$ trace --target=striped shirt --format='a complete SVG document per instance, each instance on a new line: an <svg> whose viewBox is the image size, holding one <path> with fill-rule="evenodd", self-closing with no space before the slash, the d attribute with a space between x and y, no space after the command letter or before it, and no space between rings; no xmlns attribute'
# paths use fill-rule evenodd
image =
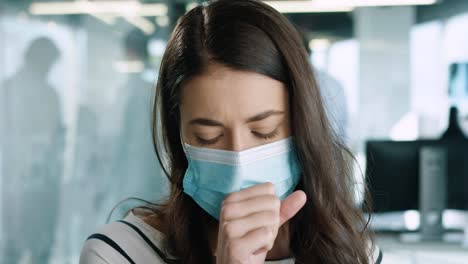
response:
<svg viewBox="0 0 468 264"><path fill-rule="evenodd" d="M160 232L145 222L132 211L123 219L109 224L107 224L101 227L85 241L80 258L80 264L117 264L150 263L161 264L165 263L170 264L179 262L164 248L164 235ZM382 254L380 250L376 249L371 257L371 263L381 264ZM287 259L272 261L266 261L265 264L294 264L294 260L291 258Z"/></svg>

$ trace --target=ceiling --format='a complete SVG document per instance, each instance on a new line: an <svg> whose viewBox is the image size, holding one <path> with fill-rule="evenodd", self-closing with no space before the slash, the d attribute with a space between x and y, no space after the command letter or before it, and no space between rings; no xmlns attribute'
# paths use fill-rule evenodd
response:
<svg viewBox="0 0 468 264"><path fill-rule="evenodd" d="M343 38L349 38L353 36L353 22L352 13L340 12L342 13L301 13L285 14L293 23L313 37L325 36L338 39ZM418 20L425 20L436 17L440 12L440 16L443 16L444 12L468 11L468 0L444 0L440 4L433 6L425 6L417 7L417 16ZM29 6L32 2L39 2L32 0L0 0L0 5L6 6L9 10L19 10L17 11L27 10ZM193 2L201 2L201 0L140 0L140 2L149 3L170 3L171 8L177 8L181 10L180 6L184 6L186 3ZM40 0L47 2L65 2L62 0ZM68 19L71 21L77 20L72 16Z"/></svg>

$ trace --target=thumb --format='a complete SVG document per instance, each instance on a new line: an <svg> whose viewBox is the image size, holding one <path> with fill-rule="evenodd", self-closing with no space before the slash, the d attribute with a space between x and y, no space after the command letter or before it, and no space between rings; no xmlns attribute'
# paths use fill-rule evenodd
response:
<svg viewBox="0 0 468 264"><path fill-rule="evenodd" d="M299 190L293 193L286 198L286 199L281 202L280 213L280 226L281 226L295 215L296 215L299 210L305 205L306 201L306 195L303 191Z"/></svg>

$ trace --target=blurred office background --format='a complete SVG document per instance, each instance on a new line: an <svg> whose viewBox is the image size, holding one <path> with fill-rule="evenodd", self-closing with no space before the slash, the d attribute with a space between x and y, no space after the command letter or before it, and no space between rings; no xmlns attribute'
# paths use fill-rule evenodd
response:
<svg viewBox="0 0 468 264"><path fill-rule="evenodd" d="M93 1L0 0L0 263L77 263L83 241L96 227L121 216L125 210L142 202L135 199L122 201L130 196L156 202L167 194L167 182L153 153L150 131L152 95L160 61L170 32L177 18L198 3L190 0ZM291 20L303 35L334 127L356 156L357 205L362 199L360 194L364 182L368 183L375 201L373 207L376 213L371 225L384 252L384 263L468 263L468 145L464 137L468 136L468 0L313 0L309 1L267 1Z"/></svg>

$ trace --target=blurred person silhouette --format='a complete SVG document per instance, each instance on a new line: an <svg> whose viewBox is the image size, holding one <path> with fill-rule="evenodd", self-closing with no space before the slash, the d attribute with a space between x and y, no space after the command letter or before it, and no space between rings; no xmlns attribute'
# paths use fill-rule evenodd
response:
<svg viewBox="0 0 468 264"><path fill-rule="evenodd" d="M468 100L468 62L463 63L454 63L450 65L449 70L449 81L448 92L451 99L454 104L459 103Z"/></svg>
<svg viewBox="0 0 468 264"><path fill-rule="evenodd" d="M6 112L3 141L5 162L4 167L2 190L2 213L4 252L3 263L18 263L24 258L34 260L34 263L48 263L54 240L59 204L59 191L61 179L65 129L62 122L59 99L57 93L47 80L48 75L53 65L60 58L60 53L56 45L49 38L41 37L32 41L25 54L22 66L14 75L3 83L5 99L2 103Z"/></svg>
<svg viewBox="0 0 468 264"><path fill-rule="evenodd" d="M325 71L324 71L313 66L313 70L322 96L324 107L336 137L339 139L345 144L349 143L349 133L348 118L349 120L346 96L344 88L340 82ZM298 29L302 36L304 45L305 46L309 56L309 60L313 51L310 49L307 37L305 31L299 28Z"/></svg>
<svg viewBox="0 0 468 264"><path fill-rule="evenodd" d="M138 29L134 29L127 34L124 40L125 55L128 66L126 74L128 78L124 86L124 92L126 92L128 98L125 106L121 132L118 138L117 155L115 164L116 174L119 175L119 187L120 193L124 193L127 196L122 198L127 198L130 196L151 200L160 198L154 195L161 194L165 189L163 186L165 179L162 175L159 165L156 158L152 143L151 114L151 103L153 92L153 83L144 78L144 71L148 66L149 53L148 48L148 37Z"/></svg>
<svg viewBox="0 0 468 264"><path fill-rule="evenodd" d="M459 125L465 137L468 137L468 74L468 62L458 62L450 65L449 72L449 79L448 92L450 100L452 107L457 107L457 109L451 109L449 121L452 125L449 124L449 127L454 127L453 123L457 120L452 120L452 115L460 115ZM443 136L446 137L451 133L449 129ZM452 113L453 111L457 111L456 113Z"/></svg>
<svg viewBox="0 0 468 264"><path fill-rule="evenodd" d="M448 126L446 130L443 134L441 138L443 140L466 140L466 138L462 129L460 125L459 118L459 112L457 107L453 106L450 108L449 115L449 121Z"/></svg>
<svg viewBox="0 0 468 264"><path fill-rule="evenodd" d="M347 104L345 92L343 87L340 82L326 72L315 68L314 70L319 87L322 94L323 101L327 115L330 120L331 125L335 132L337 137L345 144L349 143L349 138L348 115Z"/></svg>

